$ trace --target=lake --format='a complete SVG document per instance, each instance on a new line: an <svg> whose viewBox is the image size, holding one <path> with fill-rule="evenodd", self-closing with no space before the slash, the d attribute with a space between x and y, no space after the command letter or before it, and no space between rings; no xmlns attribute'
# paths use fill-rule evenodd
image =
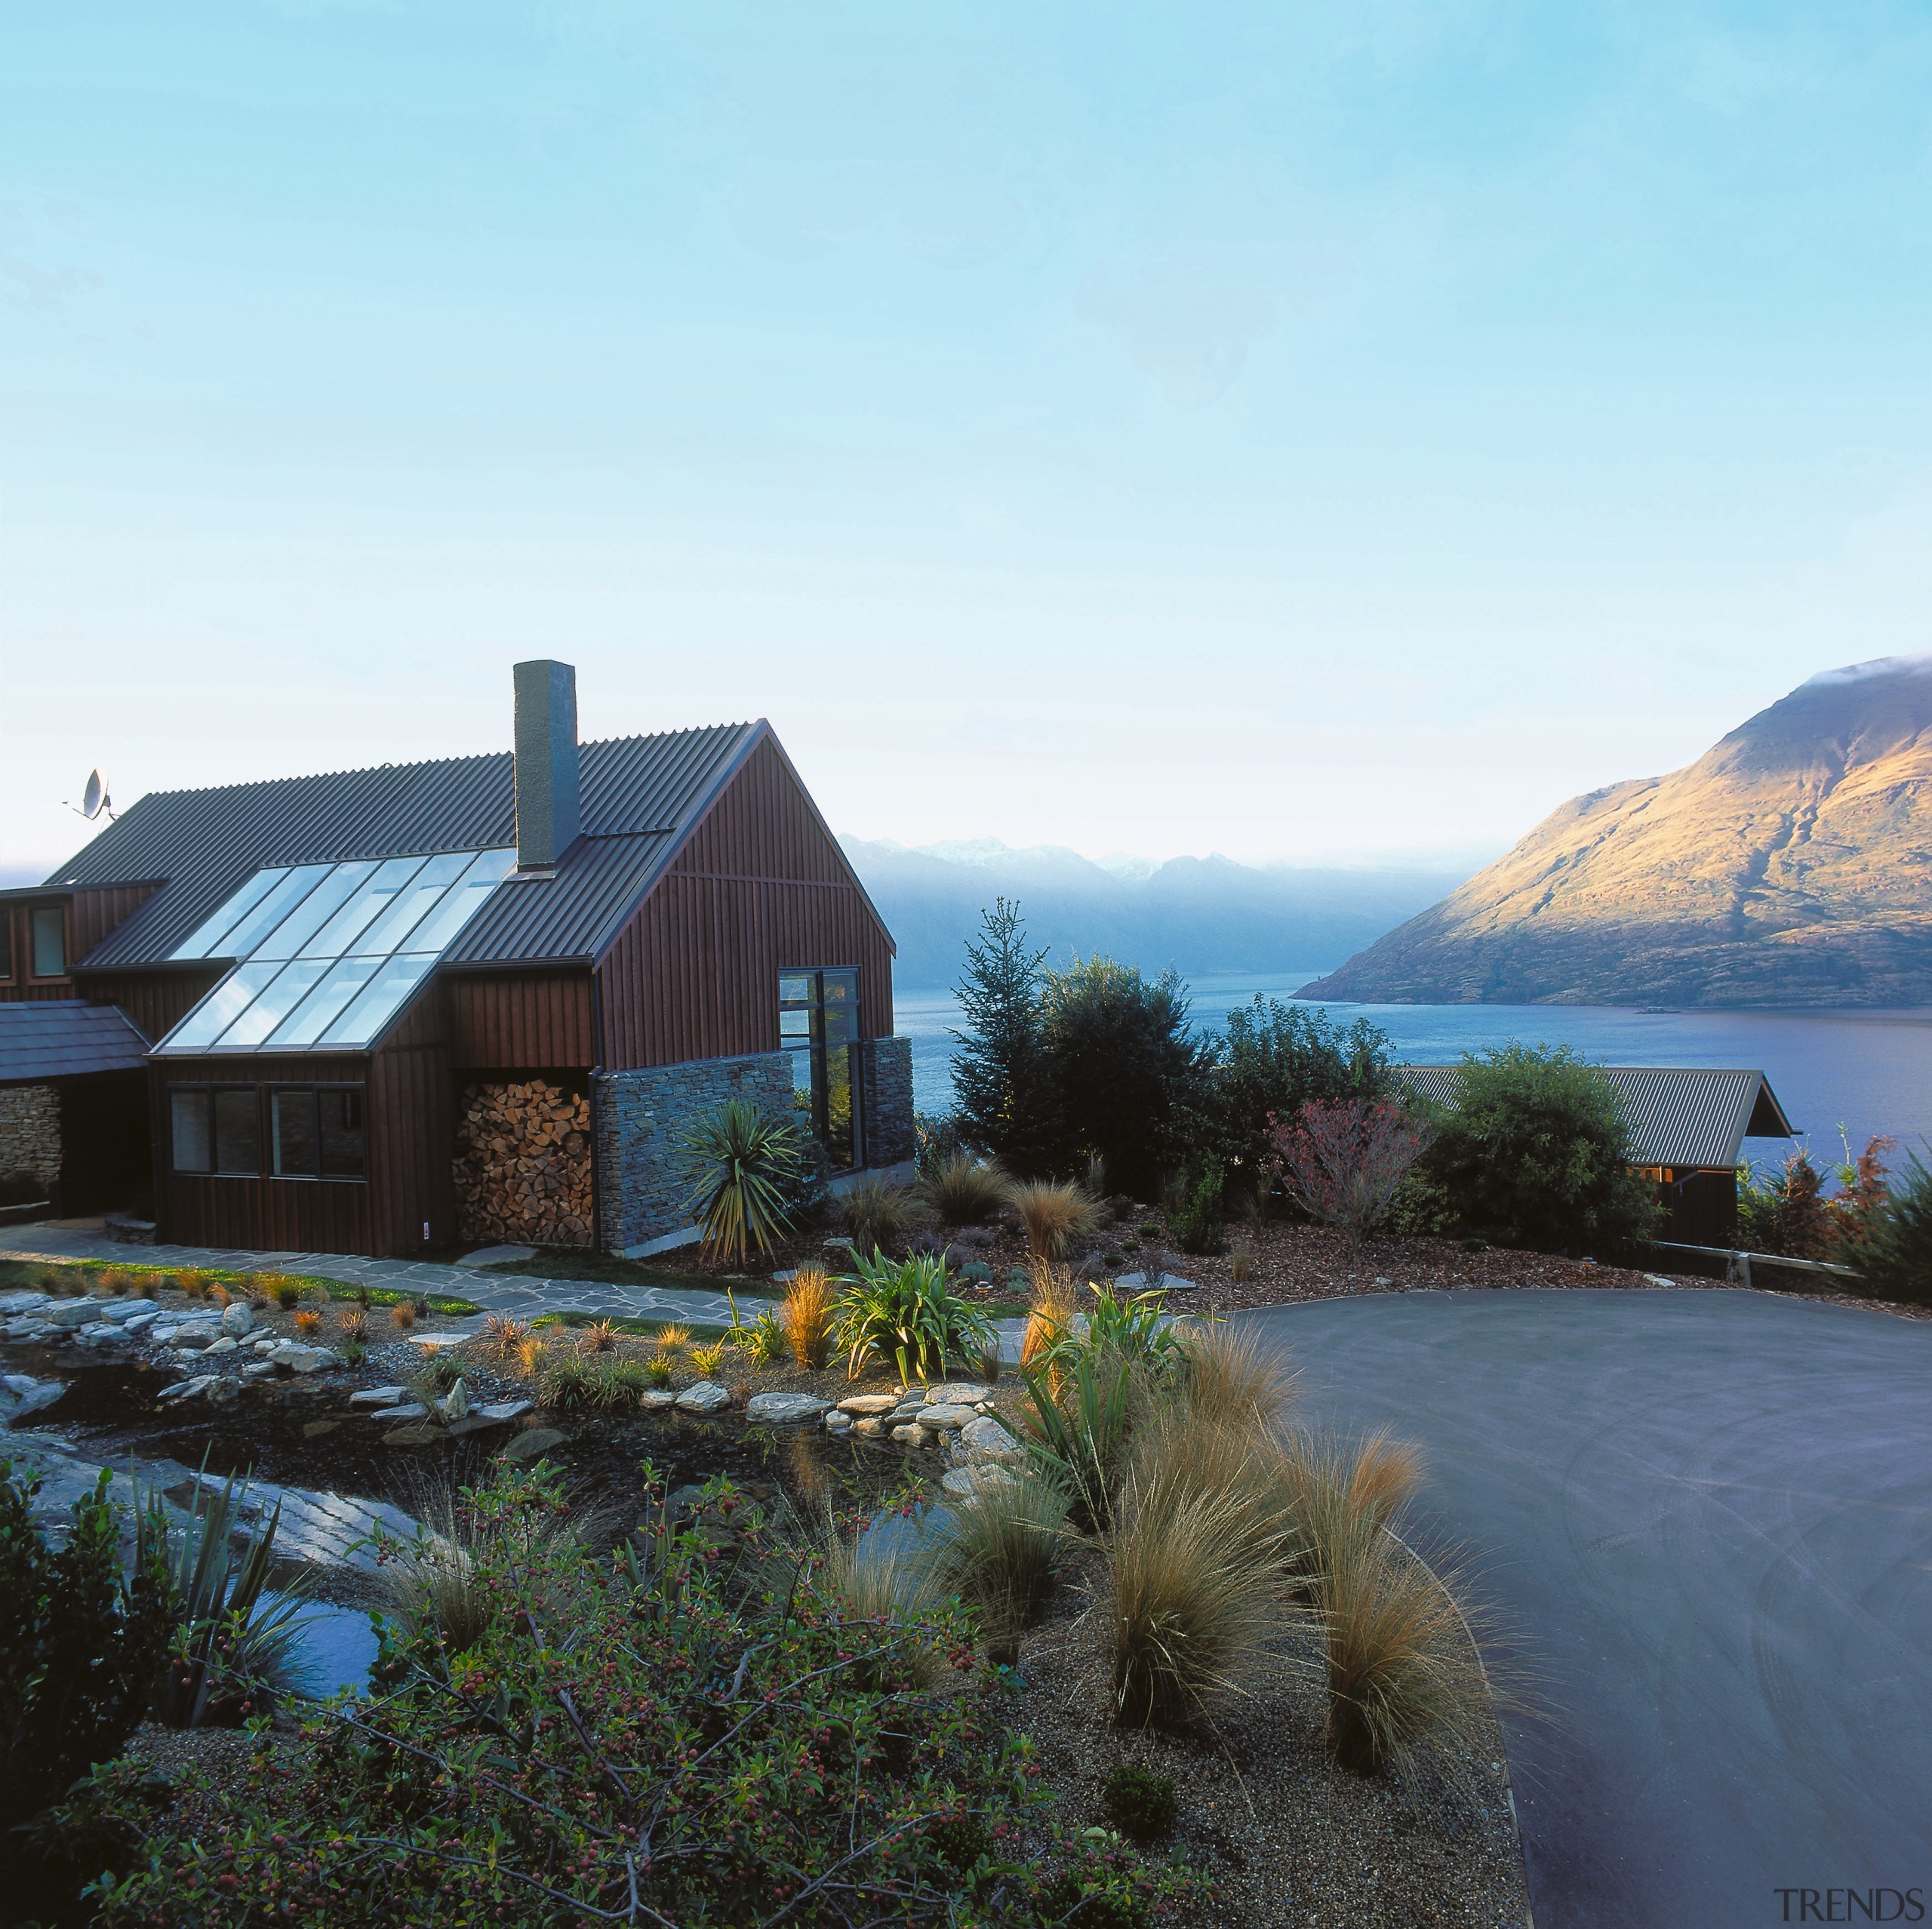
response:
<svg viewBox="0 0 1932 1929"><path fill-rule="evenodd" d="M1842 1123L1856 1151L1873 1132L1892 1135L1932 1162L1921 1142L1932 1138L1932 1011L1817 1012L1653 1011L1596 1007L1332 1004L1324 1008L1343 1023L1364 1017L1388 1033L1396 1057L1420 1063L1454 1062L1465 1049L1483 1049L1511 1041L1569 1044L1599 1063L1625 1065L1692 1065L1761 1069L1820 1164L1839 1156L1838 1128ZM960 1020L949 991L916 990L895 994L897 1029L913 1041L915 1100L920 1111L940 1112L951 1104L951 1030ZM1196 1026L1220 1031L1229 1011L1259 993L1282 998L1320 973L1313 969L1278 974L1204 975L1190 983ZM1781 1155L1782 1141L1747 1140L1746 1154L1764 1161Z"/></svg>

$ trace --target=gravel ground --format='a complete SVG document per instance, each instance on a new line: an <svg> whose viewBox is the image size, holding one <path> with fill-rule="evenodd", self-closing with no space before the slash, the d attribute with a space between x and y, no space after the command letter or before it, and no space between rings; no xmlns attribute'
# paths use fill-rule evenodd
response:
<svg viewBox="0 0 1932 1929"><path fill-rule="evenodd" d="M1233 1929L1423 1929L1429 1925L1522 1925L1530 1920L1521 1851L1509 1800L1500 1731L1466 1767L1475 1793L1466 1796L1433 1780L1412 1785L1358 1777L1332 1764L1321 1736L1326 1709L1312 1642L1286 1635L1259 1670L1211 1709L1212 1724L1188 1735L1119 1730L1109 1721L1100 1615L1090 1611L1100 1563L1092 1558L1058 1589L1050 1616L1023 1641L1020 1672L1027 1684L1014 1709L1013 1727L1036 1740L1060 1820L1078 1827L1112 1826L1100 1800L1105 1775L1122 1761L1171 1776L1180 1801L1174 1842L1149 1845L1150 1855L1174 1847L1217 1881L1219 1902L1189 1919Z"/></svg>

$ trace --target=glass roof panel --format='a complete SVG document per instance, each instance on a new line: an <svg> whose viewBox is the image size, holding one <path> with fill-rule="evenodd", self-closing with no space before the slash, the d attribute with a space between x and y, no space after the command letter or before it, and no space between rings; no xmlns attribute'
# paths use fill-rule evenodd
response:
<svg viewBox="0 0 1932 1929"><path fill-rule="evenodd" d="M512 865L514 852L491 849L266 870L248 880L176 955L235 955L242 961L155 1049L162 1054L367 1048L376 1040Z"/></svg>
<svg viewBox="0 0 1932 1929"><path fill-rule="evenodd" d="M355 945L356 955L386 955L404 949L404 940L435 905L445 891L464 872L475 853L448 853L431 858Z"/></svg>
<svg viewBox="0 0 1932 1929"><path fill-rule="evenodd" d="M189 960L205 958L215 952L217 943L275 885L288 875L285 868L273 867L257 872L170 955L172 960Z"/></svg>
<svg viewBox="0 0 1932 1929"><path fill-rule="evenodd" d="M374 868L374 862L339 864L301 900L270 934L255 946L251 955L256 958L285 959L294 958Z"/></svg>
<svg viewBox="0 0 1932 1929"><path fill-rule="evenodd" d="M357 940L374 919L392 903L397 894L426 861L418 856L387 860L379 866L303 949L303 955L334 958L358 951Z"/></svg>
<svg viewBox="0 0 1932 1929"><path fill-rule="evenodd" d="M374 1041L401 1006L433 968L436 961L434 954L409 954L384 961L374 977L317 1041L323 1047L359 1048Z"/></svg>

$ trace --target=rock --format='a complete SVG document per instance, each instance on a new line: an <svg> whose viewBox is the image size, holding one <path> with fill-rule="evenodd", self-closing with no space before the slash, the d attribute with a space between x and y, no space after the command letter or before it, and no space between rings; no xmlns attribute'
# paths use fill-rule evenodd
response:
<svg viewBox="0 0 1932 1929"><path fill-rule="evenodd" d="M837 1403L838 1411L853 1417L866 1417L892 1411L900 1405L900 1396L895 1395L869 1394L851 1396Z"/></svg>
<svg viewBox="0 0 1932 1929"><path fill-rule="evenodd" d="M123 1324L122 1331L131 1337L143 1334L161 1317L157 1310L138 1314Z"/></svg>
<svg viewBox="0 0 1932 1929"><path fill-rule="evenodd" d="M1675 1288L1678 1282L1666 1277L1654 1274L1647 1273L1643 1275L1647 1282L1654 1286L1663 1288Z"/></svg>
<svg viewBox="0 0 1932 1929"><path fill-rule="evenodd" d="M922 1448L928 1444L928 1438L925 1428L916 1423L909 1423L894 1426L892 1430L891 1438L909 1448Z"/></svg>
<svg viewBox="0 0 1932 1929"><path fill-rule="evenodd" d="M67 1389L66 1383L57 1380L38 1382L26 1376L8 1376L4 1393L0 1393L0 1426L11 1426L59 1400Z"/></svg>
<svg viewBox="0 0 1932 1929"><path fill-rule="evenodd" d="M214 1383L217 1375L204 1374L175 1383L162 1389L157 1397L158 1403L176 1404L199 1398Z"/></svg>
<svg viewBox="0 0 1932 1929"><path fill-rule="evenodd" d="M669 1389L647 1389L637 1394L637 1402L641 1410L647 1411L659 1411L674 1407L679 1396Z"/></svg>
<svg viewBox="0 0 1932 1929"><path fill-rule="evenodd" d="M217 1325L198 1324L178 1328L171 1337L168 1343L178 1351L200 1351L213 1344L220 1336Z"/></svg>
<svg viewBox="0 0 1932 1929"><path fill-rule="evenodd" d="M393 1424L401 1421L427 1418L429 1411L417 1401L410 1401L400 1404L392 1405L368 1411L368 1417L385 1424ZM275 1370L271 1364L269 1371Z"/></svg>
<svg viewBox="0 0 1932 1929"><path fill-rule="evenodd" d="M275 1368L272 1362L258 1358L241 1368L239 1377L245 1383L253 1383L274 1376Z"/></svg>
<svg viewBox="0 0 1932 1929"><path fill-rule="evenodd" d="M51 1296L44 1292L30 1290L18 1290L0 1295L0 1315L15 1316L40 1312L51 1303Z"/></svg>
<svg viewBox="0 0 1932 1929"><path fill-rule="evenodd" d="M520 1433L503 1449L502 1457L519 1463L534 1460L552 1448L565 1443L569 1436L558 1429L537 1427Z"/></svg>
<svg viewBox="0 0 1932 1929"><path fill-rule="evenodd" d="M24 1315L10 1320L5 1328L5 1337L17 1342L37 1342L51 1335L54 1331L35 1315Z"/></svg>
<svg viewBox="0 0 1932 1929"><path fill-rule="evenodd" d="M240 1379L235 1376L217 1375L205 1377L208 1381L202 1396L206 1401L216 1404L229 1404L238 1398L242 1384Z"/></svg>
<svg viewBox="0 0 1932 1929"><path fill-rule="evenodd" d="M94 1321L98 1316L95 1303L82 1298L58 1300L48 1307L42 1315L46 1323L58 1330L71 1331Z"/></svg>
<svg viewBox="0 0 1932 1929"><path fill-rule="evenodd" d="M958 1430L975 1417L974 1408L968 1404L934 1404L920 1408L915 1417L918 1424L935 1431Z"/></svg>
<svg viewBox="0 0 1932 1929"><path fill-rule="evenodd" d="M978 1416L967 1423L961 1432L961 1443L970 1460L976 1463L1017 1460L1024 1457L1024 1448L1000 1421L989 1416Z"/></svg>
<svg viewBox="0 0 1932 1929"><path fill-rule="evenodd" d="M100 1318L124 1327L137 1318L157 1315L160 1309L156 1302L147 1298L134 1298L111 1303L101 1309Z"/></svg>
<svg viewBox="0 0 1932 1929"><path fill-rule="evenodd" d="M432 1353L462 1344L473 1335L468 1331L430 1333L415 1332L407 1336L408 1343L426 1352Z"/></svg>
<svg viewBox="0 0 1932 1929"><path fill-rule="evenodd" d="M946 1383L925 1389L925 1398L930 1405L954 1404L971 1406L984 1403L992 1398L990 1389L982 1385L965 1383Z"/></svg>
<svg viewBox="0 0 1932 1929"><path fill-rule="evenodd" d="M1375 1286L1383 1288L1392 1286L1394 1282L1391 1278L1378 1276L1374 1278L1373 1282Z"/></svg>
<svg viewBox="0 0 1932 1929"><path fill-rule="evenodd" d="M225 1335L210 1343L203 1351L204 1358L238 1350L238 1342L232 1337Z"/></svg>
<svg viewBox="0 0 1932 1929"><path fill-rule="evenodd" d="M731 1399L728 1389L709 1380L702 1380L676 1395L675 1403L678 1411L708 1415L729 1407Z"/></svg>
<svg viewBox="0 0 1932 1929"><path fill-rule="evenodd" d="M829 1432L841 1434L851 1430L855 1424L854 1417L834 1408L824 1415L824 1426Z"/></svg>
<svg viewBox="0 0 1932 1929"><path fill-rule="evenodd" d="M466 1380L459 1378L448 1395L438 1404L438 1409L446 1422L453 1424L467 1417L471 1411L471 1404Z"/></svg>
<svg viewBox="0 0 1932 1929"><path fill-rule="evenodd" d="M110 1321L97 1320L88 1323L78 1329L76 1337L93 1341L110 1337L118 1337L120 1329Z"/></svg>
<svg viewBox="0 0 1932 1929"><path fill-rule="evenodd" d="M753 1395L747 1406L747 1417L754 1421L781 1424L811 1421L827 1411L829 1402L804 1393L771 1391Z"/></svg>
<svg viewBox="0 0 1932 1929"><path fill-rule="evenodd" d="M519 1417L532 1408L533 1402L526 1399L509 1399L480 1405L474 1410L478 1417L491 1424L501 1424Z"/></svg>
<svg viewBox="0 0 1932 1929"><path fill-rule="evenodd" d="M254 1349L258 1355L265 1357L274 1352L284 1343L278 1337L271 1336L254 1342Z"/></svg>
<svg viewBox="0 0 1932 1929"><path fill-rule="evenodd" d="M327 1348L288 1342L281 1344L269 1357L276 1365L300 1374L311 1374L338 1364L336 1355Z"/></svg>
<svg viewBox="0 0 1932 1929"><path fill-rule="evenodd" d="M970 1498L987 1490L1009 1484L1013 1476L996 1465L977 1467L955 1467L942 1477L942 1489L961 1498Z"/></svg>
<svg viewBox="0 0 1932 1929"><path fill-rule="evenodd" d="M38 1383L30 1375L15 1374L0 1377L0 1387L17 1395L23 1395L32 1389Z"/></svg>
<svg viewBox="0 0 1932 1929"><path fill-rule="evenodd" d="M384 1436L383 1444L389 1447L428 1444L447 1438L450 1430L439 1424L426 1420L395 1428Z"/></svg>
<svg viewBox="0 0 1932 1929"><path fill-rule="evenodd" d="M392 1406L405 1400L408 1390L401 1385L357 1389L350 1395L349 1403L351 1407L373 1408Z"/></svg>
<svg viewBox="0 0 1932 1929"><path fill-rule="evenodd" d="M223 1309L220 1321L221 1331L224 1335L238 1340L252 1331L255 1323L252 1309L246 1301L238 1300L232 1302Z"/></svg>
<svg viewBox="0 0 1932 1929"><path fill-rule="evenodd" d="M886 1419L876 1416L859 1418L853 1424L853 1431L863 1436L871 1438L881 1437L886 1432L888 1423Z"/></svg>

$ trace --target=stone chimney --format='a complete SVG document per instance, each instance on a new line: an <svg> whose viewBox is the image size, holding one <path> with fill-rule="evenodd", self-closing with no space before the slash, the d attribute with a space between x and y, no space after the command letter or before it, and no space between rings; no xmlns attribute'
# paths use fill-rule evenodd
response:
<svg viewBox="0 0 1932 1929"><path fill-rule="evenodd" d="M574 670L571 665L543 659L513 666L515 702L514 758L518 870L525 872L550 871L581 832L580 798Z"/></svg>

